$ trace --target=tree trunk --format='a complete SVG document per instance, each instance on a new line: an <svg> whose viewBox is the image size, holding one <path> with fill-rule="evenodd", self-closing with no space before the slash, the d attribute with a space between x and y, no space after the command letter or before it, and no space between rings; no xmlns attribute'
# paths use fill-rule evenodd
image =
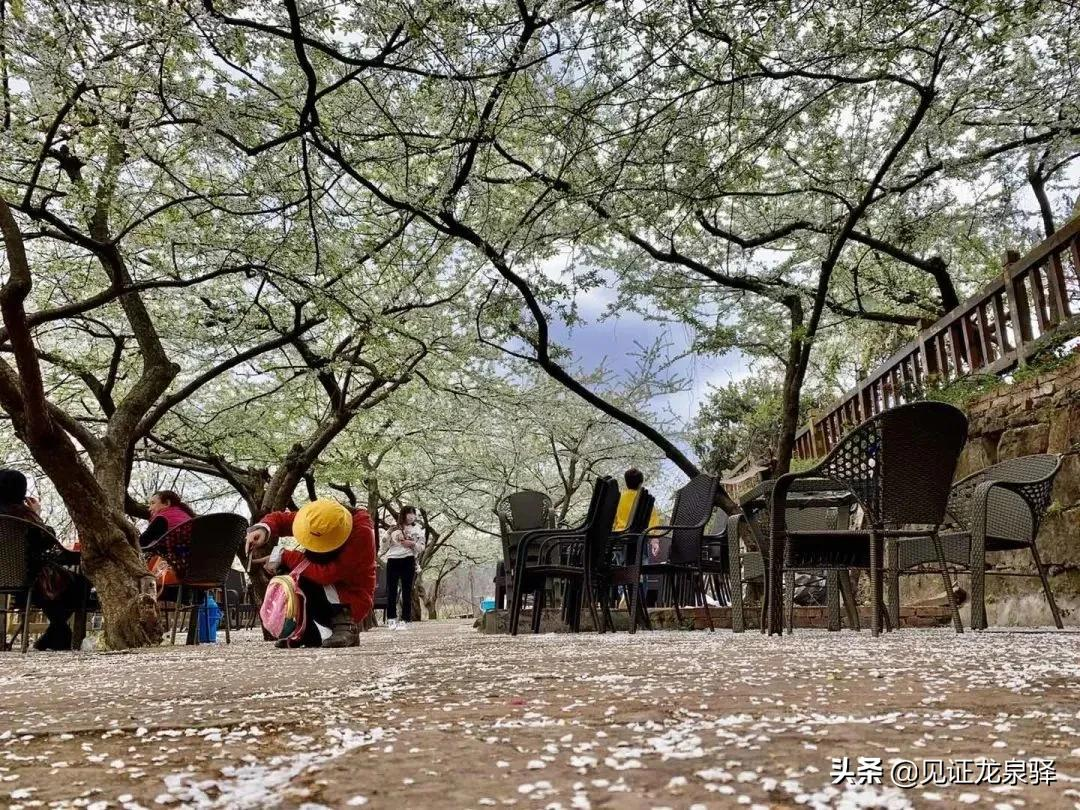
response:
<svg viewBox="0 0 1080 810"><path fill-rule="evenodd" d="M129 544L121 531L99 524L83 525L76 521L82 543L83 569L95 587L105 620L104 625L105 642L108 649L121 649L155 645L161 642L162 630L156 602L156 585L137 551ZM108 554L95 553L95 549L108 549Z"/></svg>
<svg viewBox="0 0 1080 810"><path fill-rule="evenodd" d="M83 464L64 466L65 447L55 445L43 448L28 441L28 449L56 487L80 537L83 570L95 587L104 617L105 642L109 649L122 649L159 644L162 636L162 628L157 610L156 585L138 549L138 537L134 527L124 514L125 493L121 490L119 503L112 503L105 489Z"/></svg>
<svg viewBox="0 0 1080 810"><path fill-rule="evenodd" d="M799 426L799 420L801 389L805 375L805 366L802 361L803 349L802 333L803 329L803 313L801 300L796 296L785 301L791 314L791 332L782 395L781 427L776 450L776 462L773 474L778 477L789 471L794 450L796 436Z"/></svg>
<svg viewBox="0 0 1080 810"><path fill-rule="evenodd" d="M419 573L414 581L412 596L412 617L413 621L423 621L423 608L427 601L427 593Z"/></svg>
<svg viewBox="0 0 1080 810"><path fill-rule="evenodd" d="M1034 171L1029 174L1029 181L1038 204L1046 237L1052 236L1056 230L1053 215L1053 210L1045 186L1046 178L1038 171Z"/></svg>

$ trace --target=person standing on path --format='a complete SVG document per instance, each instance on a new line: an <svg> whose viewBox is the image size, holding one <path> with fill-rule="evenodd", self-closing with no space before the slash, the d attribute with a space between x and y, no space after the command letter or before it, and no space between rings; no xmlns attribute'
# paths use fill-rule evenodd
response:
<svg viewBox="0 0 1080 810"><path fill-rule="evenodd" d="M404 506L399 512L396 525L384 536L379 556L386 562L387 598L387 624L391 629L409 624L412 619L413 587L418 561L425 544L424 532L417 522L417 511L415 506ZM397 619L397 598L399 587L402 595L402 621Z"/></svg>

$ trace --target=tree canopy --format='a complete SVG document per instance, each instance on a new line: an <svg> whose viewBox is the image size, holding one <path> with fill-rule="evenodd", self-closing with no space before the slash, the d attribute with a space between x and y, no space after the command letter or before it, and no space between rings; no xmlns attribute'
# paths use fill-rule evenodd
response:
<svg viewBox="0 0 1080 810"><path fill-rule="evenodd" d="M564 517L582 507L589 477L635 464L650 471L717 472L747 454L771 453L785 469L806 407L824 402L1000 271L1002 251L1039 241L1075 213L1080 132L1075 51L1078 10L1068 3L808 2L669 0L647 4L562 0L484 4L379 0L362 5L216 0L120 5L99 0L0 0L0 219L4 240L0 405L10 421L8 454L44 472L85 543L87 569L102 593L114 646L150 643L158 630L130 519L142 515L147 483L175 474L217 501L231 496L254 517L325 493L389 514L411 500L424 507L428 530L455 540L432 545L432 570L491 554L493 500L517 486L549 490ZM656 342L610 368L582 363L573 327L628 316L648 325ZM732 359L746 371L696 399L697 413L673 419L667 401L694 386L677 372L685 355ZM599 315L584 313L579 301L602 290L612 303ZM670 359L659 349L676 329L689 336Z"/></svg>

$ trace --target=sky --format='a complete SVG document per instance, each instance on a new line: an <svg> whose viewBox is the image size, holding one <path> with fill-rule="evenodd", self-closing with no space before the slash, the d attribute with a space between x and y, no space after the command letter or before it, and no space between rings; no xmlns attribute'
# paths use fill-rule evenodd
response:
<svg viewBox="0 0 1080 810"><path fill-rule="evenodd" d="M588 372L603 367L620 379L626 379L636 368L635 354L639 345L648 346L660 340L668 345L668 355L679 358L671 365L671 372L688 380L688 388L676 394L655 398L653 405L656 412L668 411L683 425L689 424L708 395L711 386L721 385L744 376L748 371L746 358L736 351L719 357L686 352L695 337L692 330L682 324L669 324L647 319L638 313L622 311L612 312L609 307L616 301L616 291L608 286L577 293L576 300L580 321L571 328L555 317L550 322L552 340L571 352L579 369ZM675 489L683 485L687 477L670 462L664 461L661 466L660 479L646 483L658 499L658 508L662 515L667 515ZM540 270L551 278L566 281L570 257L568 253L547 261ZM696 456L684 442L677 442L693 461ZM617 475L623 471L612 470Z"/></svg>
<svg viewBox="0 0 1080 810"><path fill-rule="evenodd" d="M744 376L748 371L746 359L736 351L720 357L686 353L695 336L692 329L680 324L669 324L647 319L638 313L622 311L612 312L609 307L616 301L616 292L613 288L599 287L577 294L575 299L581 321L570 327L555 318L551 323L553 341L571 351L580 368L587 372L603 367L623 379L635 369L638 346L648 346L660 340L668 345L668 355L679 358L671 365L671 372L690 381L687 390L674 395L657 398L656 407L670 409L680 420L688 422L694 417L712 385L719 385ZM572 258L568 251L544 263L540 271L554 279L567 281Z"/></svg>

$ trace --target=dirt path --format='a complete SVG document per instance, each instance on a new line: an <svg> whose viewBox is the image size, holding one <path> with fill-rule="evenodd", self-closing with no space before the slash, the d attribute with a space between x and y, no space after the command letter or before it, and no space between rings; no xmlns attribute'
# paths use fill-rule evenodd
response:
<svg viewBox="0 0 1080 810"><path fill-rule="evenodd" d="M276 650L247 633L230 647L168 648L125 654L31 654L0 657L0 805L15 807L153 808L490 807L554 808L889 807L1080 807L1080 634L988 632L957 637L947 630L904 630L874 641L867 634L802 631L779 640L752 633L665 632L607 635L482 636L462 623L425 623L405 631L376 630L363 636L360 648L340 651ZM958 768L980 757L996 760L1054 759L1057 782L1041 786L972 762L968 784L899 790L890 781L893 760L941 760ZM859 756L882 761L882 784L832 786L832 759L847 756L854 771Z"/></svg>

